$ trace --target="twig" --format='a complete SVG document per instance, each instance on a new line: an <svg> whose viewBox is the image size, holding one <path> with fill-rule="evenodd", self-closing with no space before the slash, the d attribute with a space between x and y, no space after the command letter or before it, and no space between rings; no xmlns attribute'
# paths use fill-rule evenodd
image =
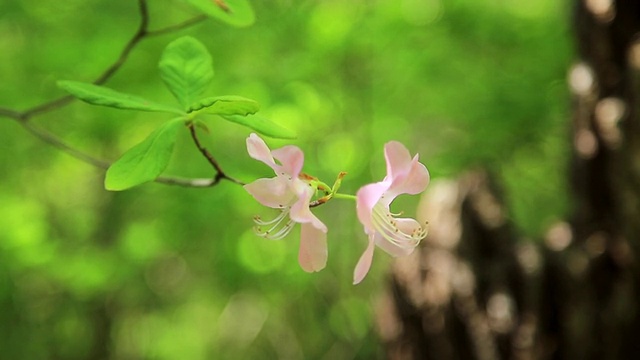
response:
<svg viewBox="0 0 640 360"><path fill-rule="evenodd" d="M149 19L148 10L146 0L139 0L140 23L137 31L124 47L118 59L97 78L93 83L97 85L100 85L106 82L125 62L131 52L140 41L147 35Z"/></svg>
<svg viewBox="0 0 640 360"><path fill-rule="evenodd" d="M99 168L106 169L110 166L110 163L93 157L78 150L70 146L53 134L28 122L21 122L21 125L30 133L44 142L49 144L69 154L79 160Z"/></svg>
<svg viewBox="0 0 640 360"><path fill-rule="evenodd" d="M159 29L155 30L148 30L145 35L148 37L158 36L177 31L190 27L202 22L208 18L206 15L200 15L195 17L178 24Z"/></svg>
<svg viewBox="0 0 640 360"><path fill-rule="evenodd" d="M213 156L199 141L194 123L190 122L187 126L189 130L194 143L203 156L205 157L215 170L216 174L211 185L212 186L217 184L220 180L225 179L239 185L244 185L244 183L225 174L225 173L217 161Z"/></svg>
<svg viewBox="0 0 640 360"><path fill-rule="evenodd" d="M110 162L95 158L72 147L58 137L44 129L38 127L29 122L22 122L21 125L29 132L40 140L61 150L81 161L105 170L111 166ZM220 179L214 178L187 178L167 176L162 176L155 179L155 182L172 185L188 187L196 187L201 188L215 186ZM229 178L224 175L225 178L237 182Z"/></svg>
<svg viewBox="0 0 640 360"><path fill-rule="evenodd" d="M1 116L14 119L17 120L21 120L22 114L19 112L15 111L11 109L5 108L0 108L0 116Z"/></svg>
<svg viewBox="0 0 640 360"><path fill-rule="evenodd" d="M155 179L155 182L161 183L169 185L176 185L186 187L191 187L202 188L211 187L216 185L215 179L205 178L195 178L191 179L189 178L173 177L163 176Z"/></svg>

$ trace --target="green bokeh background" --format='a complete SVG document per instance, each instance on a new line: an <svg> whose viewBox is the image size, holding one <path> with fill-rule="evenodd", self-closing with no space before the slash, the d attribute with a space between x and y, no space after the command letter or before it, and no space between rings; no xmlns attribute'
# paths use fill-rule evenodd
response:
<svg viewBox="0 0 640 360"><path fill-rule="evenodd" d="M227 182L209 189L190 189L151 183L119 194L103 190L104 173L34 138L12 119L0 118L0 354L6 359L236 359L240 358L319 359L369 359L383 356L375 331L375 309L391 259L381 251L376 252L372 271L361 285L351 286L353 267L367 243L351 202L338 199L314 211L329 227L329 261L325 271L307 275L297 265L298 231L282 241L266 241L251 233L253 215L271 215L240 187ZM210 95L236 94L258 100L263 115L299 133L294 142L268 140L272 148L292 143L306 151L305 171L331 183L339 171L348 171L342 189L349 194L384 175L383 143L399 139L429 167L433 181L455 176L468 169L486 167L494 171L505 189L510 215L524 238L534 238L569 209L564 181L568 150L569 97L564 76L572 58L569 7L557 0L495 0L301 1L253 1L257 21L253 26L237 29L211 19L189 29L144 40L106 86L158 101L174 101L157 74L157 62L164 46L181 35L192 35L204 43L213 55L216 74ZM92 81L114 60L137 27L139 18L135 0L79 0L57 1L14 0L0 3L0 106L20 111L63 94L54 84L61 79ZM112 161L169 118L161 114L121 111L75 103L32 120L81 150ZM244 181L270 176L270 169L246 156L244 140L251 131L233 124L212 120L204 142L229 174ZM196 177L211 177L211 168L194 147L186 132L180 136L168 174ZM151 28L162 28L198 14L178 0L150 0ZM400 201L407 215L414 215L418 197Z"/></svg>

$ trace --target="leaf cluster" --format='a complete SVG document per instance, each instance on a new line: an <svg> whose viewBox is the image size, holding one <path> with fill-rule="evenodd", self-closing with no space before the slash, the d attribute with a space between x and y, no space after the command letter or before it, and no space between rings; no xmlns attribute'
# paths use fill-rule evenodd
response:
<svg viewBox="0 0 640 360"><path fill-rule="evenodd" d="M212 58L204 45L194 38L186 36L173 41L165 48L159 63L159 72L164 83L179 104L165 104L152 101L138 96L117 91L103 86L74 81L59 81L58 86L84 102L94 105L110 107L118 109L165 113L177 116L164 123L141 142L124 153L107 171L105 181L105 188L114 191L124 190L155 179L164 171L169 163L179 129L194 125L209 130L204 120L205 116L214 116L249 128L261 134L275 138L288 139L296 138L294 133L268 119L254 115L259 111L259 104L254 100L234 95L206 97L205 94L213 80L214 74Z"/></svg>

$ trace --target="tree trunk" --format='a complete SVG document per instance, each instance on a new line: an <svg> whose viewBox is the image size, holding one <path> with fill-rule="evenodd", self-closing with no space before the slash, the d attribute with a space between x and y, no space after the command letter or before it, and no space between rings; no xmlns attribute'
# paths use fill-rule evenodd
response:
<svg viewBox="0 0 640 360"><path fill-rule="evenodd" d="M571 182L575 209L572 217L551 227L542 241L521 241L507 220L501 196L490 175L480 171L467 174L456 181L435 183L423 200L423 217L432 223L431 232L421 247L410 256L394 263L388 292L384 296L378 311L378 329L390 359L632 359L640 355L640 271L640 127L638 91L640 78L640 0L599 1L576 0L574 12L579 62L570 70L568 78L573 97Z"/></svg>

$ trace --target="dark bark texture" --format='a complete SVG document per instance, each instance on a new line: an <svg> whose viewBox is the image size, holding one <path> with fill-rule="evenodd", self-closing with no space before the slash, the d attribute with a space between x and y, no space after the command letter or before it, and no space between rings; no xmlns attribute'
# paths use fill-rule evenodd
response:
<svg viewBox="0 0 640 360"><path fill-rule="evenodd" d="M541 241L521 240L508 221L500 192L489 174L479 171L466 174L456 181L435 183L423 200L421 217L432 223L430 235L413 254L394 264L389 287L380 304L377 317L379 332L389 359L640 359L640 127L638 91L640 87L640 0L598 1L576 0L573 11L578 58L568 75L573 105L571 140L573 153L569 176L575 209L571 217L551 227Z"/></svg>

